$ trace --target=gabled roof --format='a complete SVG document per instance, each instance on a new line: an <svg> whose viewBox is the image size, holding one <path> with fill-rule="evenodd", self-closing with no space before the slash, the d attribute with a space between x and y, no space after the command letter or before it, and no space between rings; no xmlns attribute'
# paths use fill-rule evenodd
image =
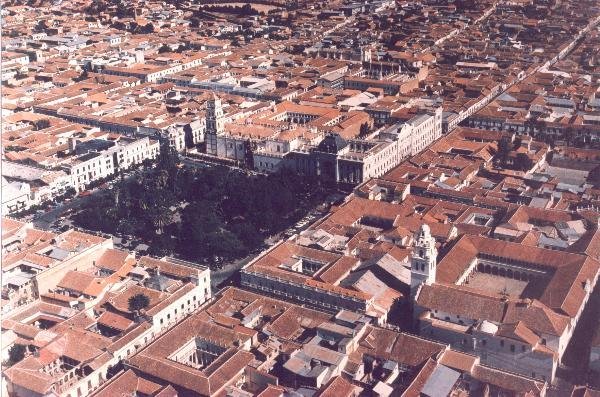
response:
<svg viewBox="0 0 600 397"><path fill-rule="evenodd" d="M487 295L475 291L462 289L460 286L436 284L430 285L423 285L416 299L416 303L420 306L433 310L455 314L468 319L482 320L486 320L498 323L502 322L507 304L498 297Z"/></svg>
<svg viewBox="0 0 600 397"><path fill-rule="evenodd" d="M519 321L520 322L509 324L503 324L499 326L496 335L524 342L530 345L535 346L539 340L539 336L529 329L523 322Z"/></svg>

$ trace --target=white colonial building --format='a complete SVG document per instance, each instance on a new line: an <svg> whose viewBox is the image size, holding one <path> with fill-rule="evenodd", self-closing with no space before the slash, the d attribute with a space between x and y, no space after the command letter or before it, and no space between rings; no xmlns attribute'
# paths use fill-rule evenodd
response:
<svg viewBox="0 0 600 397"><path fill-rule="evenodd" d="M72 178L72 187L77 191L82 191L91 183L97 180L108 177L120 171L141 163L147 159L151 160L156 158L160 150L159 142L151 140L147 137L137 139L133 138L121 137L116 143L102 140L93 140L80 143L71 138L69 143L70 151L74 155L69 157L62 167Z"/></svg>

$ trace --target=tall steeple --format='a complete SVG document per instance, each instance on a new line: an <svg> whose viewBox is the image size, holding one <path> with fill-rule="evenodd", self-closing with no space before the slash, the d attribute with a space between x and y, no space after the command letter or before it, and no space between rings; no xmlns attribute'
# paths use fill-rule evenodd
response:
<svg viewBox="0 0 600 397"><path fill-rule="evenodd" d="M216 95L213 92L211 98L206 103L206 130L205 134L206 154L217 155L217 135L222 134L224 125L222 104L220 98Z"/></svg>
<svg viewBox="0 0 600 397"><path fill-rule="evenodd" d="M223 113L222 104L220 98L213 93L211 99L207 100L206 113L206 125L207 133L212 133L217 135L221 133L223 129Z"/></svg>
<svg viewBox="0 0 600 397"><path fill-rule="evenodd" d="M435 240L431 235L430 229L427 224L423 224L414 236L414 242L411 257L411 297L414 297L420 285L424 283L429 285L435 283L437 260L437 250L435 244Z"/></svg>

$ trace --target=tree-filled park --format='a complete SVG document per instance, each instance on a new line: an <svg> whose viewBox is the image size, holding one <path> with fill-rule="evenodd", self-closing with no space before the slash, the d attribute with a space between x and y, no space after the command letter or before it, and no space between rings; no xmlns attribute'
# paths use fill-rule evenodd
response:
<svg viewBox="0 0 600 397"><path fill-rule="evenodd" d="M325 198L326 193L314 179L303 177L285 169L270 175L258 175L221 166L193 167L181 167L175 152L164 145L154 167L148 165L130 178L121 177L111 188L89 197L82 206L81 210L74 218L75 224L86 229L119 235L133 236L149 245L149 253L157 255L175 255L189 260L201 262L212 260L218 257L227 260L244 257L253 251L262 247L265 238L281 231L295 223Z"/></svg>

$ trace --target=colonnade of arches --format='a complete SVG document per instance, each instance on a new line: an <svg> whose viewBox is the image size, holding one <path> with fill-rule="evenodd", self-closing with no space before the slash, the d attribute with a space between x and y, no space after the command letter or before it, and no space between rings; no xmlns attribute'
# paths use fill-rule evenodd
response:
<svg viewBox="0 0 600 397"><path fill-rule="evenodd" d="M482 273L496 275L517 280L526 281L533 281L537 277L525 271L519 271L511 269L507 269L503 267L490 264L479 263L477 266L477 271Z"/></svg>

